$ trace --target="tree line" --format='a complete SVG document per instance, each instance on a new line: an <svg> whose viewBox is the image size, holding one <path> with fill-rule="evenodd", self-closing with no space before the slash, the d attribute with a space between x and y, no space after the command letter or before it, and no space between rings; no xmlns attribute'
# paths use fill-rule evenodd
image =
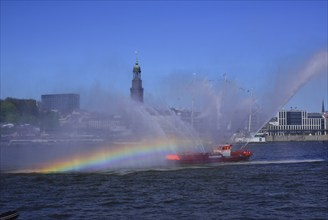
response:
<svg viewBox="0 0 328 220"><path fill-rule="evenodd" d="M59 126L59 117L57 113L52 111L40 111L36 100L32 99L25 99L7 98L3 100L0 99L0 123L26 124L32 124L30 125L40 126L41 129L52 130Z"/></svg>

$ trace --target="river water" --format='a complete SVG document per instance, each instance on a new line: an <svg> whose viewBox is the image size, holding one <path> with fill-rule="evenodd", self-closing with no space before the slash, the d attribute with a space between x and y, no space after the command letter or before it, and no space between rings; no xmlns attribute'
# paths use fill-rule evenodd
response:
<svg viewBox="0 0 328 220"><path fill-rule="evenodd" d="M21 219L187 219L328 219L328 143L301 143L291 142L287 143L263 144L249 145L248 147L254 154L249 162L222 164L211 166L173 167L166 167L146 169L103 170L98 172L71 172L46 174L36 173L1 173L1 185L0 212L18 210Z"/></svg>

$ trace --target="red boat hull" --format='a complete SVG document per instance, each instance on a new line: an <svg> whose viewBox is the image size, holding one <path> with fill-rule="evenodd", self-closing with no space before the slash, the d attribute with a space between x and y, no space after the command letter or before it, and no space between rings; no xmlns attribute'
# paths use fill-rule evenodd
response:
<svg viewBox="0 0 328 220"><path fill-rule="evenodd" d="M174 164L179 164L183 165L184 164L188 165L197 164L204 164L219 163L232 162L236 162L247 161L252 155L253 154L249 151L234 151L236 152L231 152L231 156L223 156L222 154L214 153L187 153L175 154L167 155L167 160L176 163Z"/></svg>

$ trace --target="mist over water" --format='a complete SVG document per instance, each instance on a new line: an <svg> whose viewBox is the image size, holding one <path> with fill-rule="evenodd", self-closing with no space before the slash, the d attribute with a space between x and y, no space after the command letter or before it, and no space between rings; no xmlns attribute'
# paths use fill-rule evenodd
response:
<svg viewBox="0 0 328 220"><path fill-rule="evenodd" d="M321 51L313 54L301 62L294 62L281 67L279 71L266 80L267 88L260 91L252 89L252 85L239 85L236 80L231 80L228 74L222 74L218 80L209 80L205 74L200 75L195 73L186 74L177 72L165 79L161 85L158 85L157 97L149 95L150 91L145 88L145 104L140 104L132 101L127 97L117 91L105 91L96 86L88 91L84 91L84 98L87 100L86 105L89 110L121 115L126 124L129 124L132 134L132 139L165 138L174 136L178 138L185 138L195 142L201 143L203 141L216 142L226 142L231 138L232 134L239 130L248 129L249 117L250 113L256 114L260 113L265 116L262 120L261 126L272 117L308 82L316 76L327 73L327 51ZM180 110L186 110L194 113L195 120L200 120L201 122L196 130L191 124L183 121L172 111L171 107ZM204 140L204 136L200 137L199 130L205 131L207 140ZM253 133L261 127L255 127L249 132Z"/></svg>
<svg viewBox="0 0 328 220"><path fill-rule="evenodd" d="M101 90L97 87L82 92L81 97L86 99L86 106L90 106L88 110L99 114L116 115L120 117L121 123L125 125L127 134L120 138L112 138L109 133L105 143L74 143L56 144L56 146L11 146L1 147L1 170L28 172L56 172L79 171L93 171L129 168L150 168L162 166L166 166L165 156L170 153L193 151L200 152L216 144L230 142L233 135L237 132L255 133L261 126L249 128L249 118L251 113L265 115L259 124L263 125L292 97L297 93L301 87L314 77L327 72L327 52L320 52L315 54L300 66L289 67L287 71L280 71L284 74L276 74L277 79L273 87L268 87L267 91L261 91L261 96L229 79L228 75L216 81L209 80L205 77L192 74L182 74L168 80L163 91L167 93L162 97L168 97L172 101L158 101L156 96L145 100L144 104L138 103L131 100L118 92ZM184 121L173 111L172 107L176 110L188 110L194 116L194 120Z"/></svg>
<svg viewBox="0 0 328 220"><path fill-rule="evenodd" d="M198 130L203 132L202 140L211 143L223 143L231 141L231 137L237 132L242 132L253 135L261 128L308 82L315 77L327 73L327 51L321 51L311 55L308 59L301 62L296 62L290 63L267 79L267 86L261 91L250 89L253 85L240 85L234 80L229 79L229 75L223 74L220 80L213 81L195 74L183 74L168 81L168 94L169 99L179 99L178 105L182 103L180 96L184 98L183 106L187 106L187 109L197 111L200 113L197 117L201 122L198 126ZM257 126L253 124L250 127L250 122L255 115L257 121Z"/></svg>

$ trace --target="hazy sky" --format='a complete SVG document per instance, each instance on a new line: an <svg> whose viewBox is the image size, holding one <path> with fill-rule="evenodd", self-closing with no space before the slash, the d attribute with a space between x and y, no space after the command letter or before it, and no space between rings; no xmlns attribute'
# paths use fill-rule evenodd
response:
<svg viewBox="0 0 328 220"><path fill-rule="evenodd" d="M269 82L284 69L296 69L309 57L318 51L327 51L327 1L207 1L59 1L5 1L1 0L1 98L11 97L40 99L41 94L56 93L84 93L95 88L111 93L119 93L128 97L132 76L132 70L135 60L134 51L138 50L145 93L158 98L161 94L162 83L179 74L196 74L212 80L220 79L225 72L230 79L236 80L241 87L252 89L255 95L264 92ZM303 87L285 107L291 106L310 111L320 111L322 99L328 100L327 93L328 75L324 73L316 77Z"/></svg>

